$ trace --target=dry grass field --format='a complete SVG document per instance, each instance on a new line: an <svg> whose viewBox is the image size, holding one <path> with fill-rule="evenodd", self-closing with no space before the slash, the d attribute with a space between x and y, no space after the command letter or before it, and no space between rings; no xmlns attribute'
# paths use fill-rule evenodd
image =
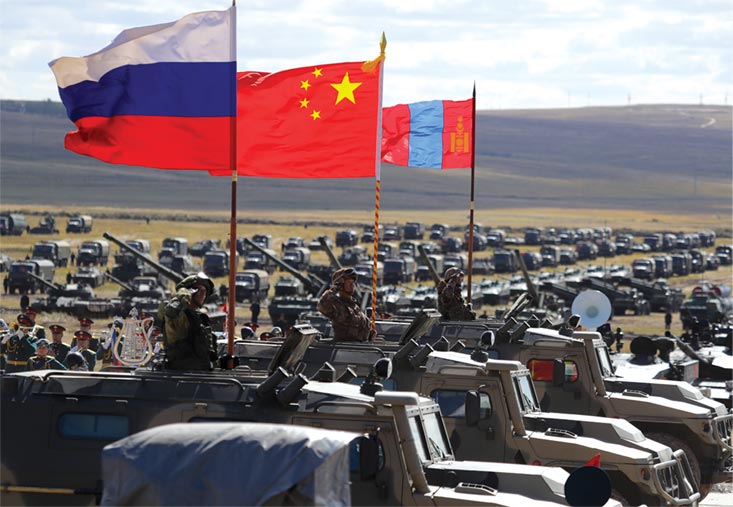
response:
<svg viewBox="0 0 733 507"><path fill-rule="evenodd" d="M103 232L108 232L124 240L138 238L149 240L154 254L160 249L163 238L170 236L187 237L190 245L201 239L216 238L225 243L229 233L228 212L189 212L178 210L87 208L23 206L29 225L35 226L40 219L40 213L55 213L60 234L51 236L41 235L3 236L0 240L0 252L17 259L29 254L35 242L47 239L68 239L74 251L85 240L101 238ZM663 230L688 232L720 228L720 218L704 214L680 216L640 211L615 212L611 218L598 210L586 210L583 217L576 212L560 209L511 209L507 210L476 210L476 221L488 226L510 229L521 236L519 229L529 226L582 227L610 226L615 230L629 230L638 233ZM238 224L237 235L250 237L259 233L272 234L276 251L290 236L302 236L307 242L320 235L335 237L336 230L352 227L361 233L360 225L373 223L373 213L352 211L261 211L239 210L239 219L248 222ZM386 211L381 214L381 223L403 223L414 220L421 221L429 225L437 222L459 227L468 222L464 211ZM614 317L614 325L620 325L627 333L648 334L663 331L663 313L643 317ZM733 273L729 265L718 270L685 277L673 277L669 283L688 292L702 280L730 284ZM89 213L95 216L93 233L68 235L63 232L66 220L60 215L77 212ZM3 295L0 301L0 313L6 320L15 318L19 309L19 296ZM74 319L61 313L39 316L41 323L61 322L72 329L75 325ZM108 283L94 290L99 297L114 297L120 289L114 283ZM638 254L598 260L594 264L630 264ZM250 318L247 305L237 305L237 321L244 322ZM328 264L325 252L313 252L312 263ZM70 268L57 268L55 280L62 284ZM100 218L122 213L135 217L150 217L149 224L144 218ZM474 253L476 258L491 256L492 249ZM214 279L217 284L227 283L226 277ZM679 331L679 321L675 321L674 331ZM491 314L495 308L482 307ZM474 276L475 281L483 280L484 276ZM276 279L285 273L275 272ZM521 247L522 251L538 247ZM110 252L118 251L113 244ZM729 237L718 242L730 241Z"/></svg>

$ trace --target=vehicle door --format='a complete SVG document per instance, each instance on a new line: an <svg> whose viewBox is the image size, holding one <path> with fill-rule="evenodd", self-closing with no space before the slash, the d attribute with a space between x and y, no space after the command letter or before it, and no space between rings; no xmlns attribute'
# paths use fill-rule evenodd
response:
<svg viewBox="0 0 733 507"><path fill-rule="evenodd" d="M521 360L530 371L540 403L540 407L544 411L576 413L587 413L590 408L590 396L584 387L592 386L592 382L583 351L573 351L568 354L556 348L549 348L533 347L522 352ZM560 385L555 385L553 381L554 360L563 360L565 375L564 382Z"/></svg>
<svg viewBox="0 0 733 507"><path fill-rule="evenodd" d="M475 377L470 378L450 377L444 376L424 376L421 382L420 393L430 396L439 404L448 436L457 459L462 460L493 461L505 461L507 452L506 441L510 433L509 416L498 379L486 379L479 382ZM471 390L478 390L481 403L482 418L476 426L467 426L465 414L466 393Z"/></svg>

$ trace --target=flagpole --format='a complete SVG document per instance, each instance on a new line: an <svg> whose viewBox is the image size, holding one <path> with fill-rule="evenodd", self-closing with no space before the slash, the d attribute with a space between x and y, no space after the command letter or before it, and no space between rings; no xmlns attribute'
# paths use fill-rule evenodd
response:
<svg viewBox="0 0 733 507"><path fill-rule="evenodd" d="M467 296L466 301L471 304L472 288L472 270L473 258L474 236L474 207L475 197L474 193L475 183L475 134L476 112L476 86L474 81L472 108L473 106L471 137L471 172L470 195L469 228L468 262L467 279Z"/></svg>
<svg viewBox="0 0 733 507"><path fill-rule="evenodd" d="M236 246L237 232L237 208L236 204L237 176L237 152L236 147L237 131L236 68L236 0L232 0L233 12L231 23L230 49L232 53L235 66L235 77L233 88L230 92L234 108L234 113L230 120L230 162L232 171L231 178L231 199L229 263L228 297L227 310L227 361L226 368L231 370L235 368L234 353L235 313L236 307L235 278L237 266Z"/></svg>
<svg viewBox="0 0 733 507"><path fill-rule="evenodd" d="M380 55L378 58L379 64L383 66L379 70L379 93L377 123L376 150L375 185L375 196L373 256L372 291L371 305L372 309L371 322L371 328L376 336L377 297L378 265L379 227L379 216L381 193L381 150L382 128L382 97L383 67L386 45L386 37L383 31L380 43Z"/></svg>

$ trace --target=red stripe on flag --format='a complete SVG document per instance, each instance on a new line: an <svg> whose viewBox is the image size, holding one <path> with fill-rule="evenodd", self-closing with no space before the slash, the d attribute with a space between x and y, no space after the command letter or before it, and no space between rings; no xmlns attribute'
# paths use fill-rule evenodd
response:
<svg viewBox="0 0 733 507"><path fill-rule="evenodd" d="M405 104L401 104L395 106L383 108L382 117L382 134L381 147L382 161L402 166L408 166L409 157L410 121L411 121L409 105Z"/></svg>
<svg viewBox="0 0 733 507"><path fill-rule="evenodd" d="M171 169L200 169L231 172L230 155L230 130L232 122L230 117L175 117L126 115L110 117L88 117L80 119L75 123L79 130L66 134L65 148L81 155L93 157L109 163Z"/></svg>
<svg viewBox="0 0 733 507"><path fill-rule="evenodd" d="M472 126L473 100L469 99L462 101L443 101L444 115L443 150L443 156L442 169L470 168L473 138Z"/></svg>

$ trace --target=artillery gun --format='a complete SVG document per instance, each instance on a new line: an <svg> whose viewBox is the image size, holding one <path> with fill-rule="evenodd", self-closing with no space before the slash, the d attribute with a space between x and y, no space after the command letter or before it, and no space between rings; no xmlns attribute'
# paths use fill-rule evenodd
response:
<svg viewBox="0 0 733 507"><path fill-rule="evenodd" d="M602 293L608 297L611 303L613 309L614 315L624 315L629 309L636 315L647 315L650 311L650 304L636 289L622 290L612 284L595 277L587 277L582 280L580 285L590 289L596 290Z"/></svg>
<svg viewBox="0 0 733 507"><path fill-rule="evenodd" d="M641 292L649 302L651 311L665 311L678 312L684 299L684 295L680 289L670 287L665 281L660 279L655 282L646 281L639 278L629 277L624 277L619 280L619 285L627 285Z"/></svg>
<svg viewBox="0 0 733 507"><path fill-rule="evenodd" d="M60 312L78 316L103 317L109 317L123 313L123 308L122 300L96 297L91 286L79 284L68 284L64 286L45 280L32 273L27 273L46 288L49 296L36 299L30 306L38 311L46 313L53 312Z"/></svg>
<svg viewBox="0 0 733 507"><path fill-rule="evenodd" d="M59 234L59 231L56 227L55 223L55 219L52 215L48 214L42 217L37 226L30 229L29 232L31 234Z"/></svg>
<svg viewBox="0 0 733 507"><path fill-rule="evenodd" d="M272 321L284 321L291 325L295 323L301 314L316 311L318 296L327 285L323 280L312 274L305 275L268 251L247 238L244 238L244 243L251 248L261 253L264 257L290 274L303 284L306 294L305 296L276 296L272 298L268 307L268 312Z"/></svg>

